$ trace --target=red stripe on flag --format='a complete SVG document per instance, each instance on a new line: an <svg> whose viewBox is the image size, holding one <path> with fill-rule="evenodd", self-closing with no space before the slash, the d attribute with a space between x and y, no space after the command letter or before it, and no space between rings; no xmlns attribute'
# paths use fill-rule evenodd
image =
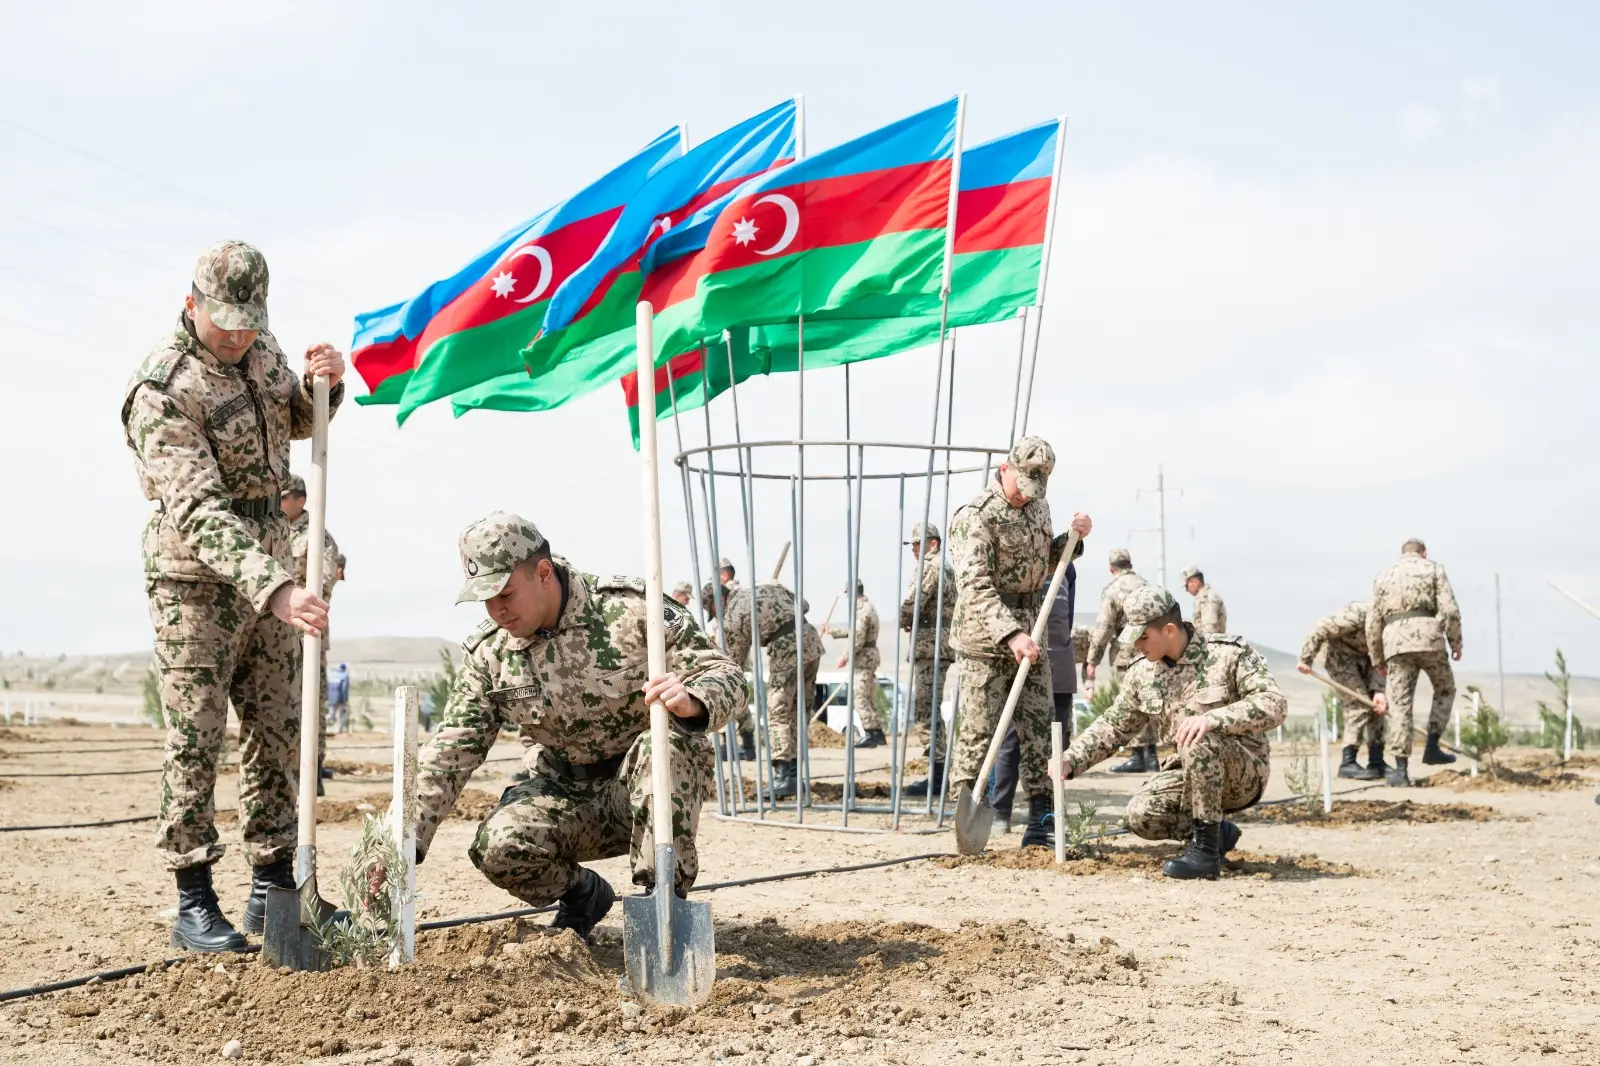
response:
<svg viewBox="0 0 1600 1066"><path fill-rule="evenodd" d="M783 258L816 248L862 243L892 233L942 228L947 224L951 160L944 159L765 190L729 204L715 222L702 250L671 262L646 278L641 295L658 311L692 297L703 276L751 265L777 256L759 254L783 239L787 221L785 207L767 198L780 194L794 202L800 222L792 240L776 253ZM735 240L736 224L744 236L753 224L755 234L742 245Z"/></svg>
<svg viewBox="0 0 1600 1066"><path fill-rule="evenodd" d="M668 391L669 379L674 382L703 370L705 350L701 348L672 358L668 363L655 369L655 391L658 396ZM627 407L634 408L638 406L638 383L637 370L620 378Z"/></svg>
<svg viewBox="0 0 1600 1066"><path fill-rule="evenodd" d="M389 378L413 370L416 345L414 340L402 337L368 346L351 353L351 363L361 375L370 392L376 392L380 384Z"/></svg>
<svg viewBox="0 0 1600 1066"><path fill-rule="evenodd" d="M1050 194L1050 177L960 192L958 200L955 254L1006 249L1041 244L1044 239Z"/></svg>

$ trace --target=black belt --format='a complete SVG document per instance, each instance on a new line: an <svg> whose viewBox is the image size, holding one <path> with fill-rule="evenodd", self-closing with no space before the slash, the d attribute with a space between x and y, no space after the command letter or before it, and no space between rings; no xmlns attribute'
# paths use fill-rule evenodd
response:
<svg viewBox="0 0 1600 1066"><path fill-rule="evenodd" d="M241 517L256 519L263 519L282 514L280 498L275 497L270 497L259 499L233 499L230 504L230 510Z"/></svg>
<svg viewBox="0 0 1600 1066"><path fill-rule="evenodd" d="M625 757L621 754L609 758L587 763L573 763L546 748L545 754L565 776L577 781L611 779L615 777Z"/></svg>
<svg viewBox="0 0 1600 1066"><path fill-rule="evenodd" d="M1385 625L1386 623L1408 618L1432 618L1436 617L1436 613L1434 609L1416 609L1397 612L1386 617Z"/></svg>
<svg viewBox="0 0 1600 1066"><path fill-rule="evenodd" d="M1043 604L1044 596L1042 592L1012 593L998 592L1001 602L1008 607L1014 609L1036 609Z"/></svg>

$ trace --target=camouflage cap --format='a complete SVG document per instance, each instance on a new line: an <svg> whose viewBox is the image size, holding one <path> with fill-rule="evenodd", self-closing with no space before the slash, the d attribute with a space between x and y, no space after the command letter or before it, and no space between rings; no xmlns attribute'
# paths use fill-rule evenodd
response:
<svg viewBox="0 0 1600 1066"><path fill-rule="evenodd" d="M719 562L719 569L726 569L731 570L735 569L734 565L730 559L726 557L722 557Z"/></svg>
<svg viewBox="0 0 1600 1066"><path fill-rule="evenodd" d="M1127 548L1112 548L1109 553L1109 566L1125 569L1131 568L1131 556Z"/></svg>
<svg viewBox="0 0 1600 1066"><path fill-rule="evenodd" d="M1028 436L1020 439L1014 444L1007 458L1007 463L1017 474L1019 491L1030 499L1044 498L1048 479L1053 470L1055 459L1053 448L1040 437Z"/></svg>
<svg viewBox="0 0 1600 1066"><path fill-rule="evenodd" d="M691 583L687 581L680 581L675 586L672 592L674 598L680 597L693 598L693 587Z"/></svg>
<svg viewBox="0 0 1600 1066"><path fill-rule="evenodd" d="M494 512L467 527L460 536L459 547L463 571L467 578L456 603L487 600L499 594L504 588L514 568L548 546L546 540L531 522L509 512Z"/></svg>
<svg viewBox="0 0 1600 1066"><path fill-rule="evenodd" d="M1132 592L1123 603L1125 622L1118 639L1121 644L1132 646L1143 634L1148 625L1176 607L1176 601L1167 589L1154 585L1144 585Z"/></svg>
<svg viewBox="0 0 1600 1066"><path fill-rule="evenodd" d="M299 475L290 475L282 489L280 495L297 494L303 496L307 495L307 487L304 478Z"/></svg>
<svg viewBox="0 0 1600 1066"><path fill-rule="evenodd" d="M203 298L208 315L216 326L225 330L263 330L268 326L267 299L269 275L265 258L259 250L244 242L226 240L212 244L202 252L196 264L193 281Z"/></svg>
<svg viewBox="0 0 1600 1066"><path fill-rule="evenodd" d="M903 543L910 544L919 543L925 539L943 541L938 527L930 522L926 528L926 536L924 536L924 529L921 523L914 524L911 530L909 539Z"/></svg>
<svg viewBox="0 0 1600 1066"><path fill-rule="evenodd" d="M1202 571L1196 566L1191 565L1182 571L1182 577L1185 582L1192 578L1196 578L1202 576Z"/></svg>

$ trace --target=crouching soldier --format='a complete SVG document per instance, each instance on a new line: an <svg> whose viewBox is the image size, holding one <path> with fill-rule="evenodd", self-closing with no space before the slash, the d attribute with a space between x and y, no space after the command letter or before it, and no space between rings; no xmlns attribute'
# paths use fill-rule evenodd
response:
<svg viewBox="0 0 1600 1066"><path fill-rule="evenodd" d="M697 880L696 836L699 812L714 766L708 731L722 727L746 706L743 672L697 627L686 608L664 600L667 675L648 677L644 584L640 579L586 575L552 552L531 521L499 511L471 525L460 537L460 555L466 579L458 601L485 601L489 617L469 637L442 721L419 758L418 863L472 773L483 761L503 725L517 726L534 741L529 779L509 788L479 827L468 856L491 882L535 907L560 901L553 925L586 937L616 901L611 885L580 863L629 853L633 882L648 891L655 885L649 704L661 699L670 713L674 807L675 887L680 896Z"/></svg>
<svg viewBox="0 0 1600 1066"><path fill-rule="evenodd" d="M1268 733L1285 719L1287 702L1261 655L1238 636L1202 635L1182 619L1178 605L1164 588L1148 585L1132 591L1124 605L1125 623L1120 639L1144 656L1129 669L1113 706L1072 743L1051 775L1077 776L1109 756L1148 725L1179 749L1128 803L1127 820L1132 832L1145 839L1189 839L1183 854L1163 864L1163 874L1178 879L1218 878L1222 857L1236 845L1241 831L1225 816L1254 806L1265 790L1270 768Z"/></svg>

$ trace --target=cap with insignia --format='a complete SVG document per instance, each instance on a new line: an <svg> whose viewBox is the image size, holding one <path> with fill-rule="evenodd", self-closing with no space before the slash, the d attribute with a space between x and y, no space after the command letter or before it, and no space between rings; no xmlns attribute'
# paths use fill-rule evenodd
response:
<svg viewBox="0 0 1600 1066"><path fill-rule="evenodd" d="M1055 459L1052 447L1040 437L1028 436L1020 439L1014 444L1007 458L1007 463L1017 476L1018 491L1030 499L1044 498L1048 479L1053 470Z"/></svg>
<svg viewBox="0 0 1600 1066"><path fill-rule="evenodd" d="M930 540L942 540L939 528L930 522L926 527L926 536L924 536L924 528L921 523L914 524L911 530L909 539L903 543L908 544L914 544L919 543L925 539Z"/></svg>
<svg viewBox="0 0 1600 1066"><path fill-rule="evenodd" d="M261 252L250 244L225 239L208 246L201 254L195 267L193 282L201 295L208 315L217 327L224 330L262 330L267 328L268 318L266 303L269 279L267 264Z"/></svg>
<svg viewBox="0 0 1600 1066"><path fill-rule="evenodd" d="M1127 548L1112 548L1109 553L1109 566L1126 569L1131 568L1131 556Z"/></svg>
<svg viewBox="0 0 1600 1066"><path fill-rule="evenodd" d="M1154 585L1144 585L1132 592L1124 602L1125 623L1118 637L1120 643L1131 646L1142 636L1147 626L1175 608L1176 602L1167 589Z"/></svg>
<svg viewBox="0 0 1600 1066"><path fill-rule="evenodd" d="M487 600L502 592L515 567L548 547L547 543L532 522L507 512L494 512L467 527L460 536L459 545L462 566L466 579L456 603Z"/></svg>

